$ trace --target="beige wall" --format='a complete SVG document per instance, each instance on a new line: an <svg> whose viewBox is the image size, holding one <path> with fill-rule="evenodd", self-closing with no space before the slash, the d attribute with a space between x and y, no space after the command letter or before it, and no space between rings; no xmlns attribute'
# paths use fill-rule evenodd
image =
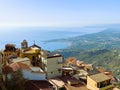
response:
<svg viewBox="0 0 120 90"><path fill-rule="evenodd" d="M3 57L7 57L11 55L17 55L17 53L16 52L12 52L6 51L8 52L2 52L3 56Z"/></svg>
<svg viewBox="0 0 120 90"><path fill-rule="evenodd" d="M29 67L31 65L31 61L29 60L20 61L23 59L19 60L14 61L16 60L11 61L14 63L17 62L20 62L28 65Z"/></svg>
<svg viewBox="0 0 120 90"><path fill-rule="evenodd" d="M87 77L87 88L91 90L100 90L98 89L97 88L97 83L94 81L88 76Z"/></svg>
<svg viewBox="0 0 120 90"><path fill-rule="evenodd" d="M3 66L6 66L8 64L6 60L6 58L10 56L10 55L14 55L17 56L17 53L15 52L9 52L11 51L4 52L3 50L2 54L3 54L2 60Z"/></svg>
<svg viewBox="0 0 120 90"><path fill-rule="evenodd" d="M27 57L28 58L31 60L32 60L33 56L36 57L38 57L38 54L36 53L21 53L21 56L19 57L23 58Z"/></svg>
<svg viewBox="0 0 120 90"><path fill-rule="evenodd" d="M88 76L87 77L87 88L91 90L112 90L113 86L114 85L109 85L102 88L97 88L97 83ZM101 78L102 78L102 77L101 76Z"/></svg>
<svg viewBox="0 0 120 90"><path fill-rule="evenodd" d="M38 57L40 53L40 49L36 49L32 48L31 50L25 52L21 52L20 57L25 58L23 57L28 57L31 61L34 55L35 58L36 57Z"/></svg>
<svg viewBox="0 0 120 90"><path fill-rule="evenodd" d="M62 65L57 62L64 60L63 59L62 57L54 57L52 58L48 58L47 61L47 77L50 78L58 76L62 74L62 72L59 72L59 69L61 69Z"/></svg>

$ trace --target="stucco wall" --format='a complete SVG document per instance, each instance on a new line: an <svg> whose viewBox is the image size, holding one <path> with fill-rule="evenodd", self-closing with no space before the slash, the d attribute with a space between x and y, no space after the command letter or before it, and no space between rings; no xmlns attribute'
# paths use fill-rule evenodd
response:
<svg viewBox="0 0 120 90"><path fill-rule="evenodd" d="M97 87L97 83L88 76L87 77L87 88L91 90L99 90Z"/></svg>
<svg viewBox="0 0 120 90"><path fill-rule="evenodd" d="M41 72L42 73L37 73L39 72L35 73L30 71L24 70L23 71L23 76L28 79L31 80L46 80L46 74Z"/></svg>
<svg viewBox="0 0 120 90"><path fill-rule="evenodd" d="M61 72L59 72L59 68L60 70L62 66L61 65L60 63L59 65L59 61L62 61L62 57L53 57L55 58L51 58L47 59L47 77L49 78L61 75Z"/></svg>

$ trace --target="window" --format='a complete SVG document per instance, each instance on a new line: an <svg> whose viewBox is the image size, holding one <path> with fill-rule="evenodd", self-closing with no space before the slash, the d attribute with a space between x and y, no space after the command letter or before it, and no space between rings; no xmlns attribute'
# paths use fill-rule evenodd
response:
<svg viewBox="0 0 120 90"><path fill-rule="evenodd" d="M53 74L53 72L50 73Z"/></svg>
<svg viewBox="0 0 120 90"><path fill-rule="evenodd" d="M59 90L68 90L64 87L60 87L62 88L59 88Z"/></svg>
<svg viewBox="0 0 120 90"><path fill-rule="evenodd" d="M58 72L61 73L61 69L58 69Z"/></svg>

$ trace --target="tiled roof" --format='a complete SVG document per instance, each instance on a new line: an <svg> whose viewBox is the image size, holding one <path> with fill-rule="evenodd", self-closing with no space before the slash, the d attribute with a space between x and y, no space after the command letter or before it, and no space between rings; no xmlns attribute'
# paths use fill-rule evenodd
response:
<svg viewBox="0 0 120 90"><path fill-rule="evenodd" d="M102 73L97 73L99 74L90 75L89 77L96 82L100 82L111 79L106 75Z"/></svg>
<svg viewBox="0 0 120 90"><path fill-rule="evenodd" d="M110 80L117 82L117 80L113 75L111 71L108 71L103 68L98 68L98 72L99 70L100 72L105 74L106 75L112 79Z"/></svg>
<svg viewBox="0 0 120 90"><path fill-rule="evenodd" d="M107 75L112 75L112 72L110 71L108 71L101 67L102 68L98 68L98 71Z"/></svg>
<svg viewBox="0 0 120 90"><path fill-rule="evenodd" d="M47 58L52 58L57 57L61 57L63 56L59 54L57 55L47 56Z"/></svg>
<svg viewBox="0 0 120 90"><path fill-rule="evenodd" d="M13 46L14 47L16 45L12 44L7 44L4 46Z"/></svg>
<svg viewBox="0 0 120 90"><path fill-rule="evenodd" d="M36 47L40 49L41 49L41 47L35 44L34 44L31 46L29 47Z"/></svg>
<svg viewBox="0 0 120 90"><path fill-rule="evenodd" d="M25 87L26 89L24 90L53 90L53 85L47 81L45 80L30 80L26 83Z"/></svg>
<svg viewBox="0 0 120 90"><path fill-rule="evenodd" d="M30 67L26 64L19 62L16 63L21 67L19 68L23 69L30 70Z"/></svg>
<svg viewBox="0 0 120 90"><path fill-rule="evenodd" d="M93 69L94 70L91 70L87 71L89 76L94 75L100 73L94 66Z"/></svg>
<svg viewBox="0 0 120 90"><path fill-rule="evenodd" d="M70 76L62 76L58 78L61 79L63 82L68 83L68 81L70 81L81 82L74 77Z"/></svg>
<svg viewBox="0 0 120 90"><path fill-rule="evenodd" d="M22 53L31 54L32 52L32 54L36 52L34 51L30 49L30 50L25 51Z"/></svg>
<svg viewBox="0 0 120 90"><path fill-rule="evenodd" d="M48 80L54 84L59 87L63 87L65 84L63 81L58 78L55 78Z"/></svg>
<svg viewBox="0 0 120 90"><path fill-rule="evenodd" d="M26 64L19 62L10 64L7 66L3 68L3 73L10 73L16 71L20 69L23 69L30 70L30 67Z"/></svg>
<svg viewBox="0 0 120 90"><path fill-rule="evenodd" d="M64 86L68 89L66 90L88 90L85 84L84 86L82 83L80 83L76 85L71 85L67 84Z"/></svg>
<svg viewBox="0 0 120 90"><path fill-rule="evenodd" d="M67 90L88 90L86 86L87 85L85 85L79 80L74 77L70 76L62 76L58 78L61 79L65 84L65 88L66 86ZM70 83L68 83L69 80Z"/></svg>

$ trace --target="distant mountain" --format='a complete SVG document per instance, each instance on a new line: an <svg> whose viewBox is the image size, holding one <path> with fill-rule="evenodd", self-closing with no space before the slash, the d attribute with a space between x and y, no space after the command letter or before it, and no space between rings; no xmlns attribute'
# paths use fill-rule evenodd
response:
<svg viewBox="0 0 120 90"><path fill-rule="evenodd" d="M78 48L76 49L88 50L103 49L109 49L107 50L116 49L120 49L120 29L108 29L97 33L89 34L84 35L75 37L73 38L61 39L51 40L48 42L65 42L69 44L69 47L68 48L74 49Z"/></svg>

